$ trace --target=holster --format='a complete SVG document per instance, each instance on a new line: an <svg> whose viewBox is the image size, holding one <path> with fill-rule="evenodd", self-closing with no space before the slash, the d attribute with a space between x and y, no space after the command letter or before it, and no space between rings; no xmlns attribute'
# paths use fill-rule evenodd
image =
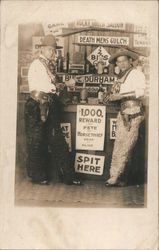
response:
<svg viewBox="0 0 159 250"><path fill-rule="evenodd" d="M139 116L143 115L143 106L141 101L137 99L128 99L121 102L121 112L124 124L124 126L126 126L128 130L129 131L131 127L131 123L132 119L133 119Z"/></svg>
<svg viewBox="0 0 159 250"><path fill-rule="evenodd" d="M122 117L124 125L127 129L129 132L131 128L131 122L132 120L131 115L126 114L122 114Z"/></svg>
<svg viewBox="0 0 159 250"><path fill-rule="evenodd" d="M39 103L40 109L40 113L41 119L44 123L46 121L48 116L49 108L51 102L51 98L50 95L41 91L38 91L34 90L33 92L32 90L30 94L31 98L32 98Z"/></svg>

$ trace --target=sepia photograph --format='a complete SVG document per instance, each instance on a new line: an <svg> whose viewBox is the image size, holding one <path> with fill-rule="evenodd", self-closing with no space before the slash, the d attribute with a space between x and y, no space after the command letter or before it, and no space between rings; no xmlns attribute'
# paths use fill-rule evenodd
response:
<svg viewBox="0 0 159 250"><path fill-rule="evenodd" d="M18 29L18 73L17 126L16 163L15 190L15 204L33 204L71 206L133 207L146 207L147 181L147 144L149 101L149 81L150 75L149 64L150 44L148 27L127 23L114 23L102 22L92 19L81 19L68 23L41 23L19 24Z"/></svg>
<svg viewBox="0 0 159 250"><path fill-rule="evenodd" d="M42 0L19 1L1 0L1 9L1 103L0 108L1 116L0 203L0 249L45 249L82 250L86 249L121 250L158 250L158 29L158 1L58 1Z"/></svg>

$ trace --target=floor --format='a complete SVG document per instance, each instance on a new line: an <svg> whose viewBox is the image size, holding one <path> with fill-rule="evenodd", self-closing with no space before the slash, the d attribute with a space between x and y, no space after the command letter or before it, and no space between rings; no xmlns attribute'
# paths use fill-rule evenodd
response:
<svg viewBox="0 0 159 250"><path fill-rule="evenodd" d="M104 182L85 180L82 186L69 186L59 182L55 181L51 183L47 186L43 186L31 183L29 179L17 168L16 172L15 189L15 205L20 206L41 206L64 207L96 207L119 208L141 208L146 207L146 192L147 188L146 184L144 185L138 185L123 187L105 187Z"/></svg>

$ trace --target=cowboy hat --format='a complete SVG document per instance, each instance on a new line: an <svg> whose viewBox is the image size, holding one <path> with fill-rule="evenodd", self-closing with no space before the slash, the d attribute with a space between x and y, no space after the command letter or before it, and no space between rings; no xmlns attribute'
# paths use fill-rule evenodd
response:
<svg viewBox="0 0 159 250"><path fill-rule="evenodd" d="M116 53L112 55L109 59L109 63L114 64L115 64L118 57L123 56L127 56L131 58L132 58L133 62L134 61L138 59L138 55L137 54L133 52L122 48L123 49L118 49L120 50L116 51Z"/></svg>
<svg viewBox="0 0 159 250"><path fill-rule="evenodd" d="M40 46L51 46L57 48L55 49L60 49L63 47L61 46L57 46L57 43L55 38L52 34L48 34L50 35L47 35L44 37Z"/></svg>

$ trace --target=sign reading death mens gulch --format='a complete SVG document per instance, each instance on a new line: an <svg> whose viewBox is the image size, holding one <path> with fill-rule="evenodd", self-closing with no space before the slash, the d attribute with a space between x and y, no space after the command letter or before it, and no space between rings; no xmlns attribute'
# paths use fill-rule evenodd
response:
<svg viewBox="0 0 159 250"><path fill-rule="evenodd" d="M78 105L77 108L76 129L76 149L91 150L97 150L102 151L104 148L105 128L105 121L106 107L104 106L98 106Z"/></svg>
<svg viewBox="0 0 159 250"><path fill-rule="evenodd" d="M105 157L104 156L92 155L80 153L76 153L75 164L75 172L84 173L94 175L101 175L103 174L104 162Z"/></svg>
<svg viewBox="0 0 159 250"><path fill-rule="evenodd" d="M127 45L128 47L129 43L129 37L118 37L102 36L78 36L78 43L83 44L90 44L94 45L92 44L101 45Z"/></svg>

